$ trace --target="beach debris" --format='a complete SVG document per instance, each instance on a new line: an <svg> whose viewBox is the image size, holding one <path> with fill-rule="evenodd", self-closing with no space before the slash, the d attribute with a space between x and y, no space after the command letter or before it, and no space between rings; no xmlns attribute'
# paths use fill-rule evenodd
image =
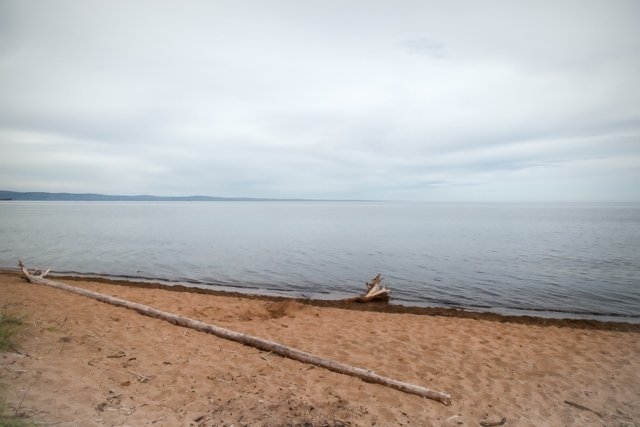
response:
<svg viewBox="0 0 640 427"><path fill-rule="evenodd" d="M155 424L157 422L162 421L167 418L167 415L163 415L163 416L152 421L150 422L153 424Z"/></svg>
<svg viewBox="0 0 640 427"><path fill-rule="evenodd" d="M116 393L112 390L110 390L110 392L111 394L106 397L107 401L109 399L113 399L122 395L124 394L122 393Z"/></svg>
<svg viewBox="0 0 640 427"><path fill-rule="evenodd" d="M379 273L370 283L368 282L366 283L367 291L362 295L358 297L344 299L343 301L352 302L358 302L362 303L372 301L388 301L389 295L392 291L385 286L380 286L380 282L384 280Z"/></svg>
<svg viewBox="0 0 640 427"><path fill-rule="evenodd" d="M213 381L216 381L228 383L232 383L232 381L230 381L223 379L219 378L216 376L207 376L206 378Z"/></svg>
<svg viewBox="0 0 640 427"><path fill-rule="evenodd" d="M137 376L138 377L140 382L143 383L153 378L153 377L141 375L141 374L129 370L127 371Z"/></svg>
<svg viewBox="0 0 640 427"><path fill-rule="evenodd" d="M123 406L122 407L118 409L125 411L125 415L131 415L134 411L135 413L135 407L128 408Z"/></svg>
<svg viewBox="0 0 640 427"><path fill-rule="evenodd" d="M506 417L504 417L500 420L502 421L494 422L480 422L480 425L484 427L491 427L504 425L507 422Z"/></svg>
<svg viewBox="0 0 640 427"><path fill-rule="evenodd" d="M565 399L564 404L574 407L578 409L585 410L593 413L601 417L603 417L603 415L589 408L577 403L566 400Z"/></svg>
<svg viewBox="0 0 640 427"><path fill-rule="evenodd" d="M260 355L258 355L260 359L263 359L264 360L271 365L273 365L273 364L267 357Z"/></svg>
<svg viewBox="0 0 640 427"><path fill-rule="evenodd" d="M32 357L28 354L17 349L10 344L9 343L9 348L17 355L21 357L25 357L30 358Z"/></svg>
<svg viewBox="0 0 640 427"><path fill-rule="evenodd" d="M14 380L21 376L23 374L29 372L26 370L15 370L17 371L13 371L18 374L13 378Z"/></svg>
<svg viewBox="0 0 640 427"><path fill-rule="evenodd" d="M87 297L102 302L129 309L150 317L163 320L176 325L211 334L221 338L229 340L266 351L301 362L322 367L331 371L356 377L370 383L375 383L407 393L416 395L437 401L447 405L451 405L451 395L378 375L372 371L347 365L333 360L324 358L271 341L233 331L193 319L159 310L148 306L58 282L47 279L42 276L31 275L21 261L18 262L25 276L29 282L48 286ZM379 283L382 279L379 274L375 279L367 294L373 294L379 291L387 294L392 291L385 288L380 288ZM141 377L141 383L152 378L130 371L133 374Z"/></svg>

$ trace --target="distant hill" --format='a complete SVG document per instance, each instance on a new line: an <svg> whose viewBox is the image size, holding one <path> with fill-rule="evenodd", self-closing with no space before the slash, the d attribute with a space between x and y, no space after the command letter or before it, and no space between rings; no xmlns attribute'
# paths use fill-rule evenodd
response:
<svg viewBox="0 0 640 427"><path fill-rule="evenodd" d="M0 190L0 200L5 200L9 199L17 201L320 201L320 200L304 199L279 199L257 198L227 198L221 197L199 196L173 197L163 197L148 195L127 196L117 195L108 195L89 193L82 194L68 193L27 192L17 192Z"/></svg>

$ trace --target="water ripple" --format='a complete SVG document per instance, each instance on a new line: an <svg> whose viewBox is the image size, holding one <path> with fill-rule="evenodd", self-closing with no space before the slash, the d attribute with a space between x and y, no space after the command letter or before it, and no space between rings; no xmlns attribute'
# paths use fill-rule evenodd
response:
<svg viewBox="0 0 640 427"><path fill-rule="evenodd" d="M380 272L394 291L394 301L407 305L428 305L546 316L619 317L633 320L640 316L640 205L633 205L375 203L171 202L13 202L0 205L0 268L14 268L19 257L29 264L52 266L55 271L165 282L295 296L308 295L337 298L361 293L365 282Z"/></svg>

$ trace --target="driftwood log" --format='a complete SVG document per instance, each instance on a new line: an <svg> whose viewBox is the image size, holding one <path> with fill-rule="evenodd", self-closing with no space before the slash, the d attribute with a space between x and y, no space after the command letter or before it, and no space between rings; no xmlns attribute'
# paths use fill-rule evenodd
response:
<svg viewBox="0 0 640 427"><path fill-rule="evenodd" d="M379 301L389 301L389 294L393 292L385 286L380 286L380 283L383 279L379 273L370 283L368 282L366 283L367 291L366 293L358 297L344 299L343 301L350 302L360 302L362 303L376 300Z"/></svg>
<svg viewBox="0 0 640 427"><path fill-rule="evenodd" d="M339 373L357 377L367 382L380 384L404 392L435 400L447 405L451 404L451 395L384 377L376 374L372 371L350 366L339 362L317 356L270 341L226 329L185 317L158 310L151 307L117 298L50 280L45 278L51 270L38 274L30 274L20 259L19 264L28 281L85 296L105 303L130 309L147 316L164 320L173 324L189 328L214 335L221 338L233 341L265 351L272 352L291 359L321 367Z"/></svg>

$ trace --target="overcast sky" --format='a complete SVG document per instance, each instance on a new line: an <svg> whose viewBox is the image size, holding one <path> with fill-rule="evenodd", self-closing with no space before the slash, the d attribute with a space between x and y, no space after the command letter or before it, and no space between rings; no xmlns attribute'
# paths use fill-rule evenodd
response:
<svg viewBox="0 0 640 427"><path fill-rule="evenodd" d="M640 201L640 1L513 2L443 1L121 1L0 1L0 189L18 191L89 192L112 194L196 195L295 198L349 198L442 201Z"/></svg>

